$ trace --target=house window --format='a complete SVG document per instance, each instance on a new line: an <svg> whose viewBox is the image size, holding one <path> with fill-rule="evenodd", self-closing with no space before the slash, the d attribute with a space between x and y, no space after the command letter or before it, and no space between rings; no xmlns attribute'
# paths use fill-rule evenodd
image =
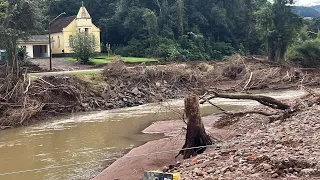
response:
<svg viewBox="0 0 320 180"><path fill-rule="evenodd" d="M80 34L81 30L79 27L79 32Z"/></svg>
<svg viewBox="0 0 320 180"><path fill-rule="evenodd" d="M73 42L73 36L71 34L69 37L69 46L72 46Z"/></svg>
<svg viewBox="0 0 320 180"><path fill-rule="evenodd" d="M54 38L52 36L52 41L51 39L52 44L52 48L54 48Z"/></svg>
<svg viewBox="0 0 320 180"><path fill-rule="evenodd" d="M85 33L88 34L89 30L89 28L85 28Z"/></svg>
<svg viewBox="0 0 320 180"><path fill-rule="evenodd" d="M60 37L58 35L58 48L60 48Z"/></svg>

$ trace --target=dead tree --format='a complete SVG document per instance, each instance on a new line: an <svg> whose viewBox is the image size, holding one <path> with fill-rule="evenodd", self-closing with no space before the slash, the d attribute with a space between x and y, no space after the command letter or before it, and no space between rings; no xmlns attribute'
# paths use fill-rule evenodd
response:
<svg viewBox="0 0 320 180"><path fill-rule="evenodd" d="M268 96L258 95L240 94L228 94L220 93L213 91L209 92L213 94L214 95L207 98L201 102L201 104L212 99L217 98L237 99L240 100L240 99L249 100L254 100L262 104L263 105L270 107L274 109L287 110L291 108L290 106L284 103L280 102L280 101Z"/></svg>
<svg viewBox="0 0 320 180"><path fill-rule="evenodd" d="M185 143L182 149L176 157L177 157L181 154L185 160L186 159L195 156L204 152L206 148L203 146L212 145L213 143L210 137L206 134L204 126L201 119L199 100L199 97L195 96L190 96L185 98L185 113L188 120L187 129L187 131ZM200 148L195 148L195 147L199 147Z"/></svg>

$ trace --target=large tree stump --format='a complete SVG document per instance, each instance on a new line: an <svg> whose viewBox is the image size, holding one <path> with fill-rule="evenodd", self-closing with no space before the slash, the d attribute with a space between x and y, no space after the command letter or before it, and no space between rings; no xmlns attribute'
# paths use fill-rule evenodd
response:
<svg viewBox="0 0 320 180"><path fill-rule="evenodd" d="M210 137L206 134L204 126L201 119L199 100L199 97L195 96L190 96L185 98L185 113L188 120L187 129L187 131L185 143L182 149L176 157L177 157L181 154L185 160L186 159L195 156L204 152L206 148L202 146L212 145L213 143ZM198 147L200 148L195 148Z"/></svg>

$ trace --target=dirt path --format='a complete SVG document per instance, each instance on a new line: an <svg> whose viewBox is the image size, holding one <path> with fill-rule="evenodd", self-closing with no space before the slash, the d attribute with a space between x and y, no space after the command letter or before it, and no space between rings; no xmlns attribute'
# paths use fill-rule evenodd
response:
<svg viewBox="0 0 320 180"><path fill-rule="evenodd" d="M78 70L64 71L48 72L34 73L30 73L28 74L32 77L33 75L34 77L49 76L59 75L72 74L83 73L90 72L94 73L95 72L100 72L104 70L102 69L88 69L84 70Z"/></svg>
<svg viewBox="0 0 320 180"><path fill-rule="evenodd" d="M64 58L52 58L52 66L53 70L64 71L84 70L87 69L91 68L94 66L86 65L82 65L72 61L70 61ZM40 68L44 69L49 70L50 66L49 62L49 58L44 58L40 59L31 59L27 60L37 65L39 65Z"/></svg>

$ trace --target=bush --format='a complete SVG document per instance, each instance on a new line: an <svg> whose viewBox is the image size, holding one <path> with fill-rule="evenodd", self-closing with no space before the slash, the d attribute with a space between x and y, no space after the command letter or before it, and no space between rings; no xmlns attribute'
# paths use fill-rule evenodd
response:
<svg viewBox="0 0 320 180"><path fill-rule="evenodd" d="M26 47L19 47L18 50L18 59L22 61L28 58L28 54L26 50Z"/></svg>
<svg viewBox="0 0 320 180"><path fill-rule="evenodd" d="M294 62L298 63L304 67L309 68L313 68L320 67L320 39L314 39L310 40L309 40L299 43L297 43L288 49L287 58Z"/></svg>
<svg viewBox="0 0 320 180"><path fill-rule="evenodd" d="M213 54L210 56L216 59L221 60L225 58L223 57L230 56L235 52L235 50L230 43L220 42L215 42L212 47L213 49Z"/></svg>
<svg viewBox="0 0 320 180"><path fill-rule="evenodd" d="M183 59L180 52L180 48L179 44L175 42L175 41L171 39L165 38L160 37L159 40L159 44L156 48L153 55L157 57L163 58L167 60L172 60Z"/></svg>
<svg viewBox="0 0 320 180"><path fill-rule="evenodd" d="M95 54L96 48L96 40L94 35L92 34L88 34L84 32L80 32L82 33L78 33L73 37L71 42L70 43L70 47L72 50L74 54L74 56L80 64L87 64L89 63L89 59L96 56L96 52Z"/></svg>

